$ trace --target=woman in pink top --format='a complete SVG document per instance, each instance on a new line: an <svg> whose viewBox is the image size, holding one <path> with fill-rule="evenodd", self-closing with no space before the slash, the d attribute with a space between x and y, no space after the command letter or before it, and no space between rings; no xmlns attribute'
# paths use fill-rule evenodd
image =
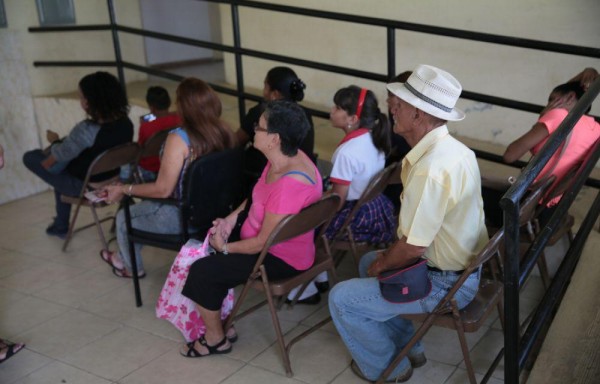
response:
<svg viewBox="0 0 600 384"><path fill-rule="evenodd" d="M227 353L231 351L231 342L237 338L233 330L224 331L220 317L221 305L229 289L247 281L259 254L275 226L287 215L297 213L303 208L319 200L322 193L321 177L316 167L307 155L298 149L310 127L304 111L295 103L284 101L269 102L255 129L254 146L266 156L268 162L252 193L252 203L246 201L228 217L216 219L213 223L211 244L218 253L198 260L191 267L182 293L197 304L206 326L206 334L196 341L187 344L180 352L185 357L201 357L206 355ZM315 256L314 233L310 232L271 247L264 263L269 277L274 279L291 277L312 266Z"/></svg>
<svg viewBox="0 0 600 384"><path fill-rule="evenodd" d="M517 160L529 151L534 155L538 153L546 142L551 134L555 132L569 112L576 104L592 81L598 77L598 72L591 68L587 68L568 83L562 84L553 89L548 99L548 104L542 111L538 120L529 131L513 142L508 146L503 156L505 162L511 163ZM535 180L539 180L551 174L556 175L556 184L564 177L571 168L582 161L600 136L600 124L589 116L583 115L573 128L564 150L558 149ZM557 204L560 198L555 198L546 204L549 208Z"/></svg>

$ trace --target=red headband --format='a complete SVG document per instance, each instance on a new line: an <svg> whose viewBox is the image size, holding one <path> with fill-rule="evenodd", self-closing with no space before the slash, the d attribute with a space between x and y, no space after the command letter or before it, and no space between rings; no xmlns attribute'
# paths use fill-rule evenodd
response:
<svg viewBox="0 0 600 384"><path fill-rule="evenodd" d="M357 106L356 115L360 121L360 117L362 112L363 106L368 89L363 88L362 87L360 92Z"/></svg>

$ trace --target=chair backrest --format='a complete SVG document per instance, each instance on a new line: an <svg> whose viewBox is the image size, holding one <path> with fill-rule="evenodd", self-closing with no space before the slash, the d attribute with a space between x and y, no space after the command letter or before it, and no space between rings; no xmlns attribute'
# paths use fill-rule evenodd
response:
<svg viewBox="0 0 600 384"><path fill-rule="evenodd" d="M541 180L530 186L530 191L521 204L519 212L519 224L522 226L528 223L535 218L540 202L549 188L555 181L555 176L552 175Z"/></svg>
<svg viewBox="0 0 600 384"><path fill-rule="evenodd" d="M493 257L503 251L502 250L504 235L504 228L502 228L495 233L485 246L473 260L472 260L451 289L446 295L438 304L432 312L444 313L448 311L448 306L451 300L469 276L472 273Z"/></svg>
<svg viewBox="0 0 600 384"><path fill-rule="evenodd" d="M335 237L337 238L342 237L345 232L354 218L356 214L361 207L381 194L385 189L393 176L397 175L402 163L396 162L391 164L376 174L371 180L368 186L364 191L346 218Z"/></svg>
<svg viewBox="0 0 600 384"><path fill-rule="evenodd" d="M163 145L168 135L171 130L178 126L173 127L169 127L159 131L150 136L144 143L141 150L139 158L142 158L152 156L158 156Z"/></svg>
<svg viewBox="0 0 600 384"><path fill-rule="evenodd" d="M85 182L86 184L90 177L102 173L114 170L124 165L134 163L139 155L141 150L139 144L130 142L132 143L128 143L122 144L106 150L96 157L89 167Z"/></svg>
<svg viewBox="0 0 600 384"><path fill-rule="evenodd" d="M302 209L299 213L287 215L274 228L266 242L254 268L254 273L256 273L263 261L270 247L277 244L301 235L320 226L326 227L334 216L339 206L340 198L337 194L331 194Z"/></svg>
<svg viewBox="0 0 600 384"><path fill-rule="evenodd" d="M201 156L191 163L184 178L182 212L184 219L188 219L189 223L203 233L212 226L212 221L216 218L226 216L239 205L244 197L243 179L242 149L229 149Z"/></svg>
<svg viewBox="0 0 600 384"><path fill-rule="evenodd" d="M541 204L542 208L546 206L549 202L563 195L566 190L570 187L583 163L579 162L574 164L560 180L555 180L554 184L550 186L542 200L540 204Z"/></svg>

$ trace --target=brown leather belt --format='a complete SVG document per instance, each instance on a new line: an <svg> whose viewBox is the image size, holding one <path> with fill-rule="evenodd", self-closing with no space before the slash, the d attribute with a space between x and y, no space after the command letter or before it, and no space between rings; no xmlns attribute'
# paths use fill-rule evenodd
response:
<svg viewBox="0 0 600 384"><path fill-rule="evenodd" d="M460 275L466 270L460 270L456 271L452 270L442 270L436 267L431 266L427 265L428 270L439 273L442 273L454 275ZM474 273L478 271L478 269L476 269L471 273Z"/></svg>

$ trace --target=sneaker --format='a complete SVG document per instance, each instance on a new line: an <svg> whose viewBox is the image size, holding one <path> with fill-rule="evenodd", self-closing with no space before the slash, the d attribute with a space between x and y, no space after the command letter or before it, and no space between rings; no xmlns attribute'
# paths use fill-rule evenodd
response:
<svg viewBox="0 0 600 384"><path fill-rule="evenodd" d="M321 282L315 281L314 283L319 293L324 293L328 291L330 287L329 282L327 281Z"/></svg>
<svg viewBox="0 0 600 384"><path fill-rule="evenodd" d="M315 293L315 294L300 300L298 300L296 304L315 305L320 303L321 299L321 297L319 293ZM291 304L292 302L291 300L287 299L285 301L286 304Z"/></svg>
<svg viewBox="0 0 600 384"><path fill-rule="evenodd" d="M410 365L406 370L395 378L392 378L385 380L385 383L399 383L408 381L411 377L413 373L413 369ZM362 372L355 361L356 360L352 360L350 366L353 373L360 378L368 382L374 382L364 376Z"/></svg>
<svg viewBox="0 0 600 384"><path fill-rule="evenodd" d="M408 356L408 357L412 367L417 368L421 367L427 363L427 359L424 353L419 353L411 355L410 352Z"/></svg>
<svg viewBox="0 0 600 384"><path fill-rule="evenodd" d="M59 226L56 222L54 222L49 226L47 227L46 231L47 235L51 236L55 236L61 239L65 239L68 232L68 227Z"/></svg>

